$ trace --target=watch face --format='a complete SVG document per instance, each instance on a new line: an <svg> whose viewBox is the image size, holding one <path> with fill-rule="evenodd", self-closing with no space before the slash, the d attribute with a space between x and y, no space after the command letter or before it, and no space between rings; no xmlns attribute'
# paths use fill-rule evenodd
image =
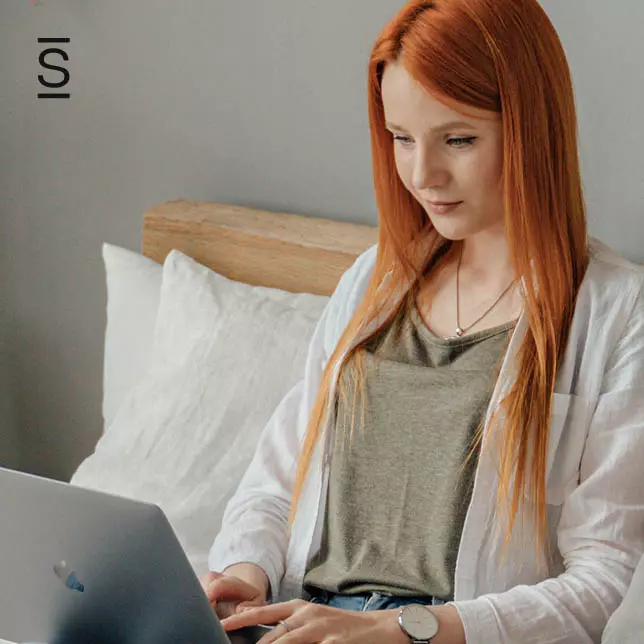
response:
<svg viewBox="0 0 644 644"><path fill-rule="evenodd" d="M405 607L401 613L400 618L401 624L409 636L417 640L429 640L437 634L439 625L437 618L429 608L423 605L417 604L412 604Z"/></svg>

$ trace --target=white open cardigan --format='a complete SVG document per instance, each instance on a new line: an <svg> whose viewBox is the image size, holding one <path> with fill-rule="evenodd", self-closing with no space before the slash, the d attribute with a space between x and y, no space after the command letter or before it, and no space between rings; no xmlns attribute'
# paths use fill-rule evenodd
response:
<svg viewBox="0 0 644 644"><path fill-rule="evenodd" d="M547 503L551 540L556 554L554 567L544 573L530 539L529 522L519 521L501 564L502 535L494 520L495 465L493 451L481 452L456 564L454 603L462 619L468 644L578 644L599 641L608 617L618 607L644 549L644 302L643 298L644 268L628 261L594 238L590 238L590 263L579 293L568 344L557 376L551 420L547 477ZM210 570L219 570L238 562L254 562L266 572L275 601L301 596L307 562L319 550L325 508L332 440L317 443L289 539L287 526L295 473L295 464L313 401L320 385L322 369L366 290L376 261L376 245L363 253L342 277L312 336L303 377L281 402L264 429L251 464L229 504L209 556ZM517 352L528 326L524 312L514 330L486 416L486 422L512 382ZM337 368L331 394L336 394Z"/></svg>

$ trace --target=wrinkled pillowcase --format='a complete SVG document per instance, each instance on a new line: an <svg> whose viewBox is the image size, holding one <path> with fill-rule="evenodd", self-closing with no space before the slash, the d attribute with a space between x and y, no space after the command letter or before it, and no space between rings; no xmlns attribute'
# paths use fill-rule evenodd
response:
<svg viewBox="0 0 644 644"><path fill-rule="evenodd" d="M157 321L148 371L127 396L93 453L80 466L70 481L74 484L157 504L164 510L198 576L207 571L208 552L219 529L224 509L249 465L261 432L280 401L303 375L309 341L329 297L293 293L232 281L202 266L178 251L172 251L165 261Z"/></svg>

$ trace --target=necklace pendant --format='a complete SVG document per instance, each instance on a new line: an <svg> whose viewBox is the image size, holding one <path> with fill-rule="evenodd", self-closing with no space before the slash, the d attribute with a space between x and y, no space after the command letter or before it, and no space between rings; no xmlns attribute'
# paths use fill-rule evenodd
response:
<svg viewBox="0 0 644 644"><path fill-rule="evenodd" d="M457 327L455 332L456 336L457 337L461 337L464 333L464 331L459 327Z"/></svg>

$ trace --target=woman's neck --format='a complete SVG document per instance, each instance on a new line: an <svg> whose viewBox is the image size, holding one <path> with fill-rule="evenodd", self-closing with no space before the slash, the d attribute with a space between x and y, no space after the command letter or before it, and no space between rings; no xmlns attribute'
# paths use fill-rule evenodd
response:
<svg viewBox="0 0 644 644"><path fill-rule="evenodd" d="M505 236L483 232L454 244L452 261L459 268L460 281L484 288L492 292L501 291L516 278ZM459 267L459 258L462 248L462 254Z"/></svg>

